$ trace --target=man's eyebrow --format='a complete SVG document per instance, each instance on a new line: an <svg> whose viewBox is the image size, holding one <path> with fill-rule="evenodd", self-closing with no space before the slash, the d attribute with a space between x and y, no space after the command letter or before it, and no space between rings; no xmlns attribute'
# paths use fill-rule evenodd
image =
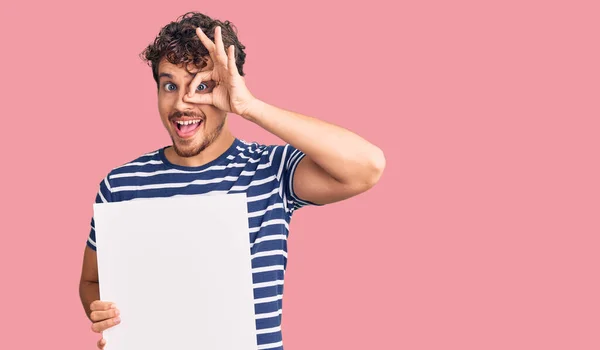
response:
<svg viewBox="0 0 600 350"><path fill-rule="evenodd" d="M165 77L170 79L174 79L173 78L172 74L164 72L162 73L160 73L158 77L160 79L161 77ZM188 71L188 76L194 76L197 74L195 73L189 73Z"/></svg>

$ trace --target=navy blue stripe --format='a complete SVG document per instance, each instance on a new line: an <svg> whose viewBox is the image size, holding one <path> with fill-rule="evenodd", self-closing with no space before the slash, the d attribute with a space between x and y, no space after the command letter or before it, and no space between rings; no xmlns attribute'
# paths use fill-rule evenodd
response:
<svg viewBox="0 0 600 350"><path fill-rule="evenodd" d="M281 332L275 332L277 333L258 334L257 336L258 342L259 344L263 344L276 343L282 341L282 336Z"/></svg>
<svg viewBox="0 0 600 350"><path fill-rule="evenodd" d="M272 281L277 280L283 280L284 278L284 271L282 270L277 270L273 271L269 271L263 272L253 273L252 280L253 278L253 283L259 283Z"/></svg>
<svg viewBox="0 0 600 350"><path fill-rule="evenodd" d="M259 329L271 328L281 326L281 315L278 316L269 318L259 319L256 320L256 328ZM264 343L263 342L259 341L258 341L259 345Z"/></svg>
<svg viewBox="0 0 600 350"><path fill-rule="evenodd" d="M254 288L253 292L254 294L255 299L259 299L263 298L272 297L279 295L283 293L283 285L277 285L275 286L264 287L258 288Z"/></svg>
<svg viewBox="0 0 600 350"><path fill-rule="evenodd" d="M268 256L260 257L252 259L252 268L257 268L278 265L284 265L285 261L285 257L282 255L270 255L272 256Z"/></svg>
<svg viewBox="0 0 600 350"><path fill-rule="evenodd" d="M274 301L265 303L261 303L255 304L255 314L262 314L276 312L280 309L282 305L281 304L279 299L278 301Z"/></svg>
<svg viewBox="0 0 600 350"><path fill-rule="evenodd" d="M283 208L275 208L266 212L263 216L251 217L250 216L249 221L250 227L255 227L259 226L264 222L285 217L285 214ZM281 232L279 233L283 233L285 232Z"/></svg>
<svg viewBox="0 0 600 350"><path fill-rule="evenodd" d="M252 253L264 252L268 251L277 250L287 250L287 241L279 240L270 240L266 241L263 241L258 244L253 245Z"/></svg>

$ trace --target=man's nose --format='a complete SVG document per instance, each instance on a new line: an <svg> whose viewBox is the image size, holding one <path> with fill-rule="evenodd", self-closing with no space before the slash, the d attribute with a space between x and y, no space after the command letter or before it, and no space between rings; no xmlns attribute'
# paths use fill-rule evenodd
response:
<svg viewBox="0 0 600 350"><path fill-rule="evenodd" d="M183 110L192 106L193 106L193 103L187 102L186 103L183 99L186 94L188 94L189 90L189 86L185 86L185 87L179 90L179 93L175 102L175 106L173 107Z"/></svg>

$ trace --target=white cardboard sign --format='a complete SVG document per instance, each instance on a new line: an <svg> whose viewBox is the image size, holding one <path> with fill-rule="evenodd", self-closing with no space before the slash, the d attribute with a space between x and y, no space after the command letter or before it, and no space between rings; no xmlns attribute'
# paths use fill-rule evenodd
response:
<svg viewBox="0 0 600 350"><path fill-rule="evenodd" d="M200 349L221 350L257 350L247 206L245 193L209 196L185 196L95 204L94 209L100 293L100 300L115 302L121 313L121 323L105 331L103 335L107 342L105 350L129 350L133 349L156 350L172 349L185 350Z"/></svg>

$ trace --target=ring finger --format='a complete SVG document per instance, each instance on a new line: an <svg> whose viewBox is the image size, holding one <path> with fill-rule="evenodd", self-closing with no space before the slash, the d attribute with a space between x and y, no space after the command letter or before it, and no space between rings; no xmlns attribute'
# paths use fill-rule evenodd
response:
<svg viewBox="0 0 600 350"><path fill-rule="evenodd" d="M91 321L96 322L119 316L120 313L118 309L110 309L112 310L102 311L92 311L90 315Z"/></svg>
<svg viewBox="0 0 600 350"><path fill-rule="evenodd" d="M92 327L92 331L97 332L95 333L100 333L107 329L112 327L120 323L120 317L114 317L116 318L112 318L99 322L93 323Z"/></svg>

